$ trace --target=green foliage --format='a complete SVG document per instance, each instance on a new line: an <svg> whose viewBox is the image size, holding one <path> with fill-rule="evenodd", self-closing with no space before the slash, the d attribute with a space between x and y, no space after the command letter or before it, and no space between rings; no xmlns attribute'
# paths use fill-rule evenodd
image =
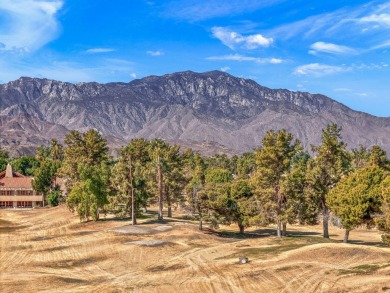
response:
<svg viewBox="0 0 390 293"><path fill-rule="evenodd" d="M233 176L230 170L218 167L212 167L214 168L207 169L205 176L205 182L208 183L214 184L221 183L225 183L230 182L233 180Z"/></svg>
<svg viewBox="0 0 390 293"><path fill-rule="evenodd" d="M312 146L312 150L316 155L315 159L309 163L306 179L307 185L305 189L306 196L311 202L316 203L318 213L322 213L323 217L324 233L325 238L329 237L328 227L329 215L329 209L327 205L326 198L329 192L337 183L342 177L348 173L350 166L350 156L346 150L346 144L341 139L341 130L343 129L335 124L329 124L322 132L322 144L319 146Z"/></svg>
<svg viewBox="0 0 390 293"><path fill-rule="evenodd" d="M107 196L109 192L109 181L110 171L107 141L95 130L89 130L82 134L77 131L72 131L65 138L66 147L64 150L64 159L62 167L58 172L67 179L67 186L70 192L66 202L68 207L72 211L77 211L81 220L88 220L91 216L93 220L99 220L99 210L103 209L104 205L108 203Z"/></svg>
<svg viewBox="0 0 390 293"><path fill-rule="evenodd" d="M202 211L205 206L201 200L203 198L199 194L203 189L205 185L205 177L206 165L205 158L200 155L199 153L195 153L190 150L186 150L183 155L183 170L185 178L187 183L185 189L186 199L190 206L190 209L192 213L198 212L201 219Z"/></svg>
<svg viewBox="0 0 390 293"><path fill-rule="evenodd" d="M52 189L54 175L55 177L56 170L52 161L51 161L47 159L42 162L41 161L40 167L36 169L34 175L34 179L32 183L33 188L36 192L46 194Z"/></svg>
<svg viewBox="0 0 390 293"><path fill-rule="evenodd" d="M333 213L339 217L344 228L348 230L351 230L364 223L371 226L373 223L373 215L379 212L381 201L381 183L384 175L384 171L377 167L365 167L341 179L338 183L329 193L327 199L327 203Z"/></svg>
<svg viewBox="0 0 390 293"><path fill-rule="evenodd" d="M59 203L62 198L62 195L60 191L58 190L54 190L49 193L48 194L46 198L47 201L50 206L55 207L53 206L58 206Z"/></svg>
<svg viewBox="0 0 390 293"><path fill-rule="evenodd" d="M381 208L381 214L375 219L379 230L384 231L384 234L380 237L382 237L382 241L388 246L390 246L390 173L386 172L388 173L385 173L384 178L381 185L381 199L382 203Z"/></svg>
<svg viewBox="0 0 390 293"><path fill-rule="evenodd" d="M297 221L301 224L317 224L317 207L316 202L312 200L312 198L306 196L305 192L306 182L306 176L310 162L311 162L310 156L305 152L300 152L295 156L294 156L291 162L291 167L281 184L281 192L287 196L288 200L285 207L286 221L291 224Z"/></svg>
<svg viewBox="0 0 390 293"><path fill-rule="evenodd" d="M300 152L302 148L298 140L293 141L293 136L285 130L281 130L277 132L273 131L268 131L262 141L262 148L258 149L256 153L256 170L254 175L251 179L253 185L255 189L255 195L259 203L260 208L259 213L261 214L259 218L268 222L273 222L278 224L278 235L281 236L280 231L281 223L287 223L291 217L290 213L291 207L291 193L284 192L283 185L291 168L293 158Z"/></svg>
<svg viewBox="0 0 390 293"><path fill-rule="evenodd" d="M134 208L136 214L140 214L141 208L146 207L148 198L150 196L147 184L147 165L150 161L149 153L148 152L149 142L143 139L133 139L125 148L121 149L119 158L112 171L111 181L111 185L115 194L109 198L111 207L112 210L116 210L119 216L131 215L132 200L131 193L131 188L133 188L134 196ZM118 209L118 206L122 206L125 208Z"/></svg>
<svg viewBox="0 0 390 293"><path fill-rule="evenodd" d="M34 179L32 183L33 188L36 192L45 194L45 195L54 191L59 188L56 185L56 179L58 170L61 166L63 157L63 147L56 140L52 140L49 147L42 146L38 148L36 152L35 159L38 163L38 167L34 171Z"/></svg>
<svg viewBox="0 0 390 293"><path fill-rule="evenodd" d="M237 177L243 179L245 179L250 178L253 173L255 169L256 161L256 157L255 153L250 153L246 152L242 156L238 158L237 165Z"/></svg>
<svg viewBox="0 0 390 293"><path fill-rule="evenodd" d="M96 130L89 130L85 133L81 133L73 130L66 136L65 141L66 147L64 150L64 160L61 169L59 170L60 174L68 179L68 188L71 189L73 183L80 180L80 175L78 171L78 166L81 164L87 164L92 166L100 164L109 160L107 142Z"/></svg>
<svg viewBox="0 0 390 293"><path fill-rule="evenodd" d="M233 173L235 168L234 163L233 165L231 161L229 158L226 154L216 154L212 156L208 158L207 157L207 162L208 168L212 168L216 167L229 170Z"/></svg>
<svg viewBox="0 0 390 293"><path fill-rule="evenodd" d="M356 170L364 167L368 165L370 158L370 152L367 148L362 145L359 145L359 147L351 150L351 164L352 170L356 171Z"/></svg>
<svg viewBox="0 0 390 293"><path fill-rule="evenodd" d="M77 211L81 221L90 219L91 218L95 221L99 219L99 209L103 209L104 205L108 204L107 196L109 184L110 168L106 162L103 162L99 165L92 166L85 164L79 164L78 173L81 180L75 183L70 193L67 198L66 203L68 207L72 212Z"/></svg>
<svg viewBox="0 0 390 293"><path fill-rule="evenodd" d="M9 155L7 151L0 149L0 172L4 171L5 170L9 160Z"/></svg>
<svg viewBox="0 0 390 293"><path fill-rule="evenodd" d="M33 156L22 156L20 157L15 159L11 161L12 166L14 171L16 171L26 176L31 176L33 175L35 170L38 168L39 164L38 160Z"/></svg>
<svg viewBox="0 0 390 293"><path fill-rule="evenodd" d="M377 166L385 170L389 170L390 172L390 162L387 157L386 152L378 146L376 145L374 146L373 146L370 153L369 162L371 166Z"/></svg>

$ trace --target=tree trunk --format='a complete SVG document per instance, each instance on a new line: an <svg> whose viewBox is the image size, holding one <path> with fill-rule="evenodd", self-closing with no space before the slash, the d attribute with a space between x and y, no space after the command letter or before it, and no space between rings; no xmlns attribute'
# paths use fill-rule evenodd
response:
<svg viewBox="0 0 390 293"><path fill-rule="evenodd" d="M239 228L240 234L243 234L245 229L245 226L240 223L238 224Z"/></svg>
<svg viewBox="0 0 390 293"><path fill-rule="evenodd" d="M200 207L198 210L199 216L199 230L202 231L203 229L202 214Z"/></svg>
<svg viewBox="0 0 390 293"><path fill-rule="evenodd" d="M343 243L348 243L349 233L350 231L351 230L347 229L345 231L344 240L343 238Z"/></svg>
<svg viewBox="0 0 390 293"><path fill-rule="evenodd" d="M326 207L324 207L323 212L323 237L325 238L329 238L329 232L328 228L329 222L329 209Z"/></svg>
<svg viewBox="0 0 390 293"><path fill-rule="evenodd" d="M279 221L277 221L277 237L282 237L281 230L281 222Z"/></svg>
<svg viewBox="0 0 390 293"><path fill-rule="evenodd" d="M285 237L286 235L286 230L287 224L285 223L283 223L282 228L282 236Z"/></svg>
<svg viewBox="0 0 390 293"><path fill-rule="evenodd" d="M158 219L161 220L163 219L163 182L163 178L160 161L158 159L158 166L157 164L158 171L157 169L158 177L158 200L159 208L158 215Z"/></svg>
<svg viewBox="0 0 390 293"><path fill-rule="evenodd" d="M130 173L129 171L130 179L130 184L131 202L131 211L132 225L136 225L135 206L134 190L133 183L132 166L132 161L131 152L130 154Z"/></svg>
<svg viewBox="0 0 390 293"><path fill-rule="evenodd" d="M167 217L172 218L172 212L171 199L169 194L167 192L167 204L168 208L167 213Z"/></svg>

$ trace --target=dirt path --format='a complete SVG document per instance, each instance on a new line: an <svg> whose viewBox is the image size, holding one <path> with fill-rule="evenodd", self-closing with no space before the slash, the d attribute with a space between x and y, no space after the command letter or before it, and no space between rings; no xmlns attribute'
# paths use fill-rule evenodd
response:
<svg viewBox="0 0 390 293"><path fill-rule="evenodd" d="M390 292L390 252L388 248L378 247L380 237L376 231L357 230L350 234L356 243L367 242L372 245L348 244L323 240L319 235L320 227L289 227L291 237L280 240L272 236L255 238L244 238L220 237L215 234L199 232L194 225L180 221L174 221L164 226L157 224L141 224L139 229L126 228L127 221L107 221L80 223L78 218L62 207L48 209L23 211L0 210L0 292L184 292L230 292L234 293L255 292ZM247 255L251 261L243 266L237 263L238 255ZM341 239L343 230L331 229L332 239ZM158 243L154 247L141 244ZM116 229L127 233L116 233ZM148 233L134 233L142 230Z"/></svg>

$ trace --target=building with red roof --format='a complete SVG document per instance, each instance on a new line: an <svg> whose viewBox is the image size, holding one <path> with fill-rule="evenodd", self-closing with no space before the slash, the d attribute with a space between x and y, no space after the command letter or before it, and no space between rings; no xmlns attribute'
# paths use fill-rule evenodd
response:
<svg viewBox="0 0 390 293"><path fill-rule="evenodd" d="M31 208L44 205L44 197L42 194L38 194L33 190L32 185L33 177L25 176L17 172L13 171L12 167L9 163L5 170L0 173L0 208Z"/></svg>

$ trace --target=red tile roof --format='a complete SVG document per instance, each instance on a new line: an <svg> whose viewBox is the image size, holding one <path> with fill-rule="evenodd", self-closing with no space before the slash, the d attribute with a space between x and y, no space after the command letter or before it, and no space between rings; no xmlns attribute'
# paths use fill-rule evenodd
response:
<svg viewBox="0 0 390 293"><path fill-rule="evenodd" d="M33 178L31 177L17 177L7 178L5 177L0 179L0 189L1 187L14 188L25 188L32 189L32 182Z"/></svg>

